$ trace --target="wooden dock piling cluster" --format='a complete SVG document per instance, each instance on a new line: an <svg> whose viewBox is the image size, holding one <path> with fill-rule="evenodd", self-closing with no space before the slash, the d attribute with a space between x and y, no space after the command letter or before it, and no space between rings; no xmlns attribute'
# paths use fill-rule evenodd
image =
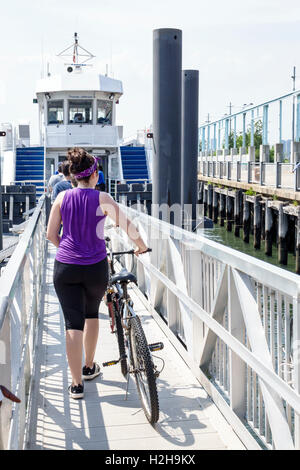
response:
<svg viewBox="0 0 300 470"><path fill-rule="evenodd" d="M295 205L290 201L282 201L274 199L257 194L252 195L240 189L235 189L223 187L200 181L198 193L198 203L204 205L204 215L212 219L214 222L226 227L227 231L233 231L236 237L240 237L242 231L242 238L245 243L250 243L250 235L253 236L253 247L258 250L264 247L264 251L267 256L272 256L274 246L277 250L279 264L288 265L288 253L295 255L295 272L300 275L300 205Z"/></svg>

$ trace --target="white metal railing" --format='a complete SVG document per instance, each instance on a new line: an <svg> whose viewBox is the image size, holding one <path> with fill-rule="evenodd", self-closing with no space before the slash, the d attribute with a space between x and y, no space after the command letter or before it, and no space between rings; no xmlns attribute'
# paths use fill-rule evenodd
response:
<svg viewBox="0 0 300 470"><path fill-rule="evenodd" d="M214 161L212 157L203 157L198 162L198 172L204 176L221 179L226 177L225 174L227 175L227 179L234 181L258 184L285 189L292 189L296 191L300 191L300 174L299 169L294 172L292 171L295 165L290 163L284 163L278 162L274 163L262 162L259 163L251 162L232 161L232 157L228 157L230 161L226 160L223 156L223 161ZM224 173L224 165L226 165L226 173Z"/></svg>
<svg viewBox="0 0 300 470"><path fill-rule="evenodd" d="M3 272L0 279L0 382L9 388L21 399L21 403L13 405L5 399L0 410L0 449L22 449L26 438L27 423L31 404L31 389L35 362L38 313L41 309L43 282L43 273L45 262L47 244L45 234L47 203L47 198L42 195L37 206L27 225L13 254Z"/></svg>
<svg viewBox="0 0 300 470"><path fill-rule="evenodd" d="M192 233L188 232L130 208L124 207L128 217L137 224L141 233L153 251L135 260L139 287L147 296L149 305L167 333L238 435L248 448L300 449L300 285L299 276ZM116 229L111 235L114 251L128 246L128 237ZM129 259L124 259L125 266Z"/></svg>
<svg viewBox="0 0 300 470"><path fill-rule="evenodd" d="M112 196L112 197L116 198L117 192L117 185L121 182L122 184L126 184L130 181L134 181L136 183L147 184L145 183L150 183L153 181L150 179L126 179L118 180L120 179L109 178L108 183L108 191Z"/></svg>

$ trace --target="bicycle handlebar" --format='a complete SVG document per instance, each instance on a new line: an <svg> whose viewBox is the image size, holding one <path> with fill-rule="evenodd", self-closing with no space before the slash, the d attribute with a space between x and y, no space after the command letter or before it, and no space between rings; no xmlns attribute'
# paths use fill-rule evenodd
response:
<svg viewBox="0 0 300 470"><path fill-rule="evenodd" d="M128 254L134 255L135 253L135 252L132 248L131 250L118 252L112 252L111 255L114 256ZM148 252L152 252L152 250L153 249L149 248L144 252L139 254L143 254Z"/></svg>

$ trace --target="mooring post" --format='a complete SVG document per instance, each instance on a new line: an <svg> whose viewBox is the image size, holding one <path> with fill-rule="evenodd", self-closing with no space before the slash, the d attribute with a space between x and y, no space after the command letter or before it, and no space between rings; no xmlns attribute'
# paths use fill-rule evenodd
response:
<svg viewBox="0 0 300 470"><path fill-rule="evenodd" d="M247 196L245 193L243 196L244 201L243 208L243 241L247 243L249 243L250 233L250 203L251 202L247 201Z"/></svg>
<svg viewBox="0 0 300 470"><path fill-rule="evenodd" d="M220 194L220 225L223 226L224 226L224 222L226 215L226 198L225 194L221 193Z"/></svg>
<svg viewBox="0 0 300 470"><path fill-rule="evenodd" d="M268 256L272 256L272 232L273 220L272 209L269 205L270 201L266 200L265 205L265 254Z"/></svg>
<svg viewBox="0 0 300 470"><path fill-rule="evenodd" d="M256 249L260 249L261 243L261 211L260 196L255 196L254 199L254 248Z"/></svg>
<svg viewBox="0 0 300 470"><path fill-rule="evenodd" d="M226 213L227 227L227 231L232 231L233 215L233 204L232 197L227 194L226 199Z"/></svg>
<svg viewBox="0 0 300 470"><path fill-rule="evenodd" d="M218 203L219 195L214 188L213 193L213 202L212 219L214 223L217 223L218 221Z"/></svg>
<svg viewBox="0 0 300 470"><path fill-rule="evenodd" d="M288 257L287 243L288 223L287 215L285 214L283 209L284 205L285 204L281 203L279 204L278 213L278 237L279 241L278 246L278 261L280 264L287 265Z"/></svg>
<svg viewBox="0 0 300 470"><path fill-rule="evenodd" d="M162 218L163 211L158 211L158 207L163 203L169 207L176 205L176 211L171 211L168 222L181 226L181 177L181 158L182 94L182 31L177 29L166 28L153 30L153 194L154 216Z"/></svg>
<svg viewBox="0 0 300 470"><path fill-rule="evenodd" d="M203 199L204 211L204 215L207 216L207 199L208 191L206 187L204 185L203 190Z"/></svg>
<svg viewBox="0 0 300 470"><path fill-rule="evenodd" d="M198 204L202 204L203 202L203 192L204 182L202 181L201 180L199 184L198 197Z"/></svg>
<svg viewBox="0 0 300 470"><path fill-rule="evenodd" d="M239 237L240 233L241 212L241 206L242 190L237 190L235 191L234 206L234 222L235 224L234 233L236 237Z"/></svg>
<svg viewBox="0 0 300 470"><path fill-rule="evenodd" d="M296 228L295 240L295 244L296 266L296 273L299 274L300 274L300 207L298 207L297 210L297 217L295 222Z"/></svg>
<svg viewBox="0 0 300 470"><path fill-rule="evenodd" d="M194 228L196 221L197 185L198 142L198 113L199 91L199 70L182 70L182 140L181 163L181 206L184 211L184 205L190 205L192 209L192 227Z"/></svg>
<svg viewBox="0 0 300 470"><path fill-rule="evenodd" d="M212 212L213 194L213 186L212 184L208 184L207 188L208 194L207 200L208 210L208 216L211 220L212 218Z"/></svg>

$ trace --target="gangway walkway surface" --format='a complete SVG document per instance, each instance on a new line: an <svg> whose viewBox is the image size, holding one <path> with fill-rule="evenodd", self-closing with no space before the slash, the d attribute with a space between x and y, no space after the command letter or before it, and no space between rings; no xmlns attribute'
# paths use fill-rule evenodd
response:
<svg viewBox="0 0 300 470"><path fill-rule="evenodd" d="M50 246L48 252L46 279L44 296L44 310L41 314L38 345L39 349L33 392L30 424L26 448L34 450L51 449L68 450L72 449L131 450L147 449L182 450L209 449L213 450L236 449L244 449L243 445L178 353L169 341L144 305L135 288L130 290L134 303L134 308L140 317L149 343L163 340L165 348L157 354L165 360L165 368L157 381L160 405L160 420L154 428L147 421L141 408L134 381L130 378L128 398L125 402L126 381L122 376L119 365L102 369L103 374L90 382L85 382L85 396L83 400L76 401L68 397L67 388L71 381L66 359L63 318L52 282L55 249ZM118 358L118 354L116 338L111 334L106 306L102 301L100 308L100 332L96 356L96 361L100 364L105 361Z"/></svg>

